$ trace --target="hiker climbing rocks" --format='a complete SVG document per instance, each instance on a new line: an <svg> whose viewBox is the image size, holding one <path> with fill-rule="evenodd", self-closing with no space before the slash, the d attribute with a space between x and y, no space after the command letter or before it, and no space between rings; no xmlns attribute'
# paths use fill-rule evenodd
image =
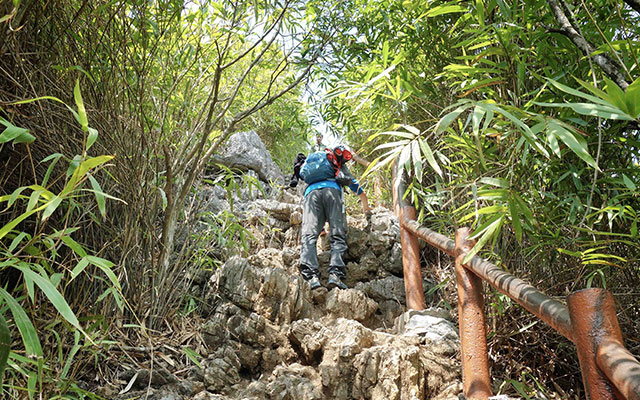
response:
<svg viewBox="0 0 640 400"><path fill-rule="evenodd" d="M311 152L321 152L325 150L326 146L322 143L323 137L322 133L317 133L316 136L316 143L311 146Z"/></svg>
<svg viewBox="0 0 640 400"><path fill-rule="evenodd" d="M341 289L348 288L343 282L346 276L346 267L342 257L347 248L346 235L347 223L342 186L346 186L359 196L365 214L370 210L366 194L351 174L345 164L351 157L351 153L342 146L310 154L300 169L300 175L308 185L305 191L304 196L302 231L302 244L300 258L300 271L304 279L310 283L312 290L320 287L318 262L316 244L324 225L328 220L330 227L330 234L331 254L329 268L328 288L337 287Z"/></svg>
<svg viewBox="0 0 640 400"><path fill-rule="evenodd" d="M289 187L294 188L296 187L300 179L302 179L299 174L300 169L307 157L302 153L298 153L294 162L294 171L290 180ZM317 152L325 152L326 146L322 142L324 136L320 133L316 133L316 143L311 146L310 153Z"/></svg>

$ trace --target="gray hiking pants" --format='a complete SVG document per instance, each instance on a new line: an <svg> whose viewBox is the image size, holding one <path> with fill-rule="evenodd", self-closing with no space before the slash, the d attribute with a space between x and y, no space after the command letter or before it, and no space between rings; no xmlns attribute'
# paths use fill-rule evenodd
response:
<svg viewBox="0 0 640 400"><path fill-rule="evenodd" d="M330 234L331 254L329 272L335 274L341 278L346 278L346 268L342 256L347 249L346 235L347 229L346 215L341 190L333 188L322 188L313 190L307 195L304 201L301 238L302 244L300 258L300 271L303 277L308 280L319 275L319 268L316 243L326 221L330 224Z"/></svg>

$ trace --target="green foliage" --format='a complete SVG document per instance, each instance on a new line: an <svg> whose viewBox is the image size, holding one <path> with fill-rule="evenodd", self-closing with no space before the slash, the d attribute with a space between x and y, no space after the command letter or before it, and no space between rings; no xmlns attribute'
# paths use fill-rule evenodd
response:
<svg viewBox="0 0 640 400"><path fill-rule="evenodd" d="M0 288L0 303L11 316L9 326L19 332L22 342L17 349L9 352L10 381L15 383L26 379L29 398L42 391L45 385L55 385L60 392L66 392L75 355L82 349L87 349L99 340L99 332L87 331L65 297L65 293L73 279L79 276L89 264L95 265L108 277L106 294L110 294L122 310L123 306L121 288L113 269L114 264L102 258L90 255L82 245L72 238L72 234L80 229L66 225L61 229L55 229L49 221L59 215L62 221L68 221L77 208L77 201L84 196L84 187L113 156L90 157L85 153L97 139L97 131L90 128L77 82L74 94L77 110L69 108L87 136L83 154L70 158L67 173L54 181L67 180L56 194L52 186L46 186L56 163L65 156L55 154L45 158L42 163L51 162L41 183L18 187L12 193L0 197L0 219L7 221L0 228L0 274L13 276L16 283L10 288ZM50 340L54 335L59 343L67 332L73 332L74 344L70 352L64 357L53 358L51 349L42 349L42 336ZM62 318L50 326L42 316L47 308L41 299L46 299ZM104 214L104 198L109 196L93 184L92 192L98 201L99 210ZM28 134L26 130L7 123L9 136L15 138ZM72 271L63 266L74 258L74 254L81 259ZM1 352L2 358L2 370L6 358ZM14 144L26 143L14 140ZM18 354L25 352L27 357ZM3 318L2 325L7 328Z"/></svg>
<svg viewBox="0 0 640 400"><path fill-rule="evenodd" d="M573 42L547 2L537 0L412 3L392 0L369 2L354 0L326 5L338 9L331 23L341 26L330 74L325 79L330 99L322 106L322 112L360 151L375 159L367 172L379 170L396 160L412 178L405 195L419 207L419 216L426 225L452 236L454 226L470 224L477 242L471 251L496 260L519 276L530 279L556 295L595 285L630 289L637 284L637 262L640 251L637 228L640 143L637 139L640 120L639 107L638 47L640 16L620 1L560 5L570 13L571 24L595 50L588 52ZM520 396L533 396L521 375L507 381ZM493 315L494 321L509 318L502 311ZM628 320L625 328L638 331ZM628 296L624 301L638 304ZM603 60L615 60L605 66Z"/></svg>

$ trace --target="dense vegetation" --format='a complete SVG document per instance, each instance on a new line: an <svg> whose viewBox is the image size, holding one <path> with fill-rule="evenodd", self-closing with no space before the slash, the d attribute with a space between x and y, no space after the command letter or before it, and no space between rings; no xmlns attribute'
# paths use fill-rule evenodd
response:
<svg viewBox="0 0 640 400"><path fill-rule="evenodd" d="M184 298L194 270L217 267L236 243L241 252L244 232L232 215L212 219L206 233L178 247L174 239L188 234L192 194L211 167L209 159L233 132L255 129L284 170L312 133L311 113L322 115L336 134L373 162L366 173L388 182L390 161L398 159L414 180L409 194L426 225L450 235L458 225L473 225L478 251L552 295L562 296L588 286L605 286L615 293L628 346L638 355L638 320L640 177L640 81L639 66L640 6L636 0L565 1L561 0L391 1L160 1L14 0L0 5L0 214L0 317L0 340L6 324L13 340L2 391L14 399L38 392L90 396L76 385L88 365L95 365L106 356L103 348L114 341L149 340L154 332L183 317L198 300ZM494 294L488 303L491 328L491 342L495 373L504 383L504 390L528 396L535 391L581 393L573 352L560 337L533 321L501 295ZM442 284L445 302L451 287L451 274L433 270ZM234 186L233 171L224 171L217 184Z"/></svg>
<svg viewBox="0 0 640 400"><path fill-rule="evenodd" d="M425 2L365 1L341 2L334 23L343 27L334 47L335 71L325 79L331 95L323 110L355 142L381 161L369 169L373 171L397 159L414 177L410 193L426 225L452 235L455 226L470 225L486 256L552 295L563 296L590 286L612 288L619 302L620 317L630 345L637 352L638 284L640 277L638 226L640 170L638 166L639 155L640 79L638 60L639 10L637 2L609 1L588 2L483 0L472 2ZM576 363L562 338L517 311L508 299L497 293L490 301L491 327L508 326L490 333L496 366L523 396L538 386L530 373L541 374L537 381L554 391L553 384L566 388L579 387ZM502 371L501 360L514 361Z"/></svg>

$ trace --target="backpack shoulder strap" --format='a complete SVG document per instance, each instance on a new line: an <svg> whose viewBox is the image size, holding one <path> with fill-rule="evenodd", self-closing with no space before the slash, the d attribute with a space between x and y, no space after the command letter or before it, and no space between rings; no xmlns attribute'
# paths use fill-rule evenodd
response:
<svg viewBox="0 0 640 400"><path fill-rule="evenodd" d="M334 168L335 172L336 177L337 176L341 168L341 164L338 157L334 154L334 151L326 147L325 151L327 158L331 164Z"/></svg>

